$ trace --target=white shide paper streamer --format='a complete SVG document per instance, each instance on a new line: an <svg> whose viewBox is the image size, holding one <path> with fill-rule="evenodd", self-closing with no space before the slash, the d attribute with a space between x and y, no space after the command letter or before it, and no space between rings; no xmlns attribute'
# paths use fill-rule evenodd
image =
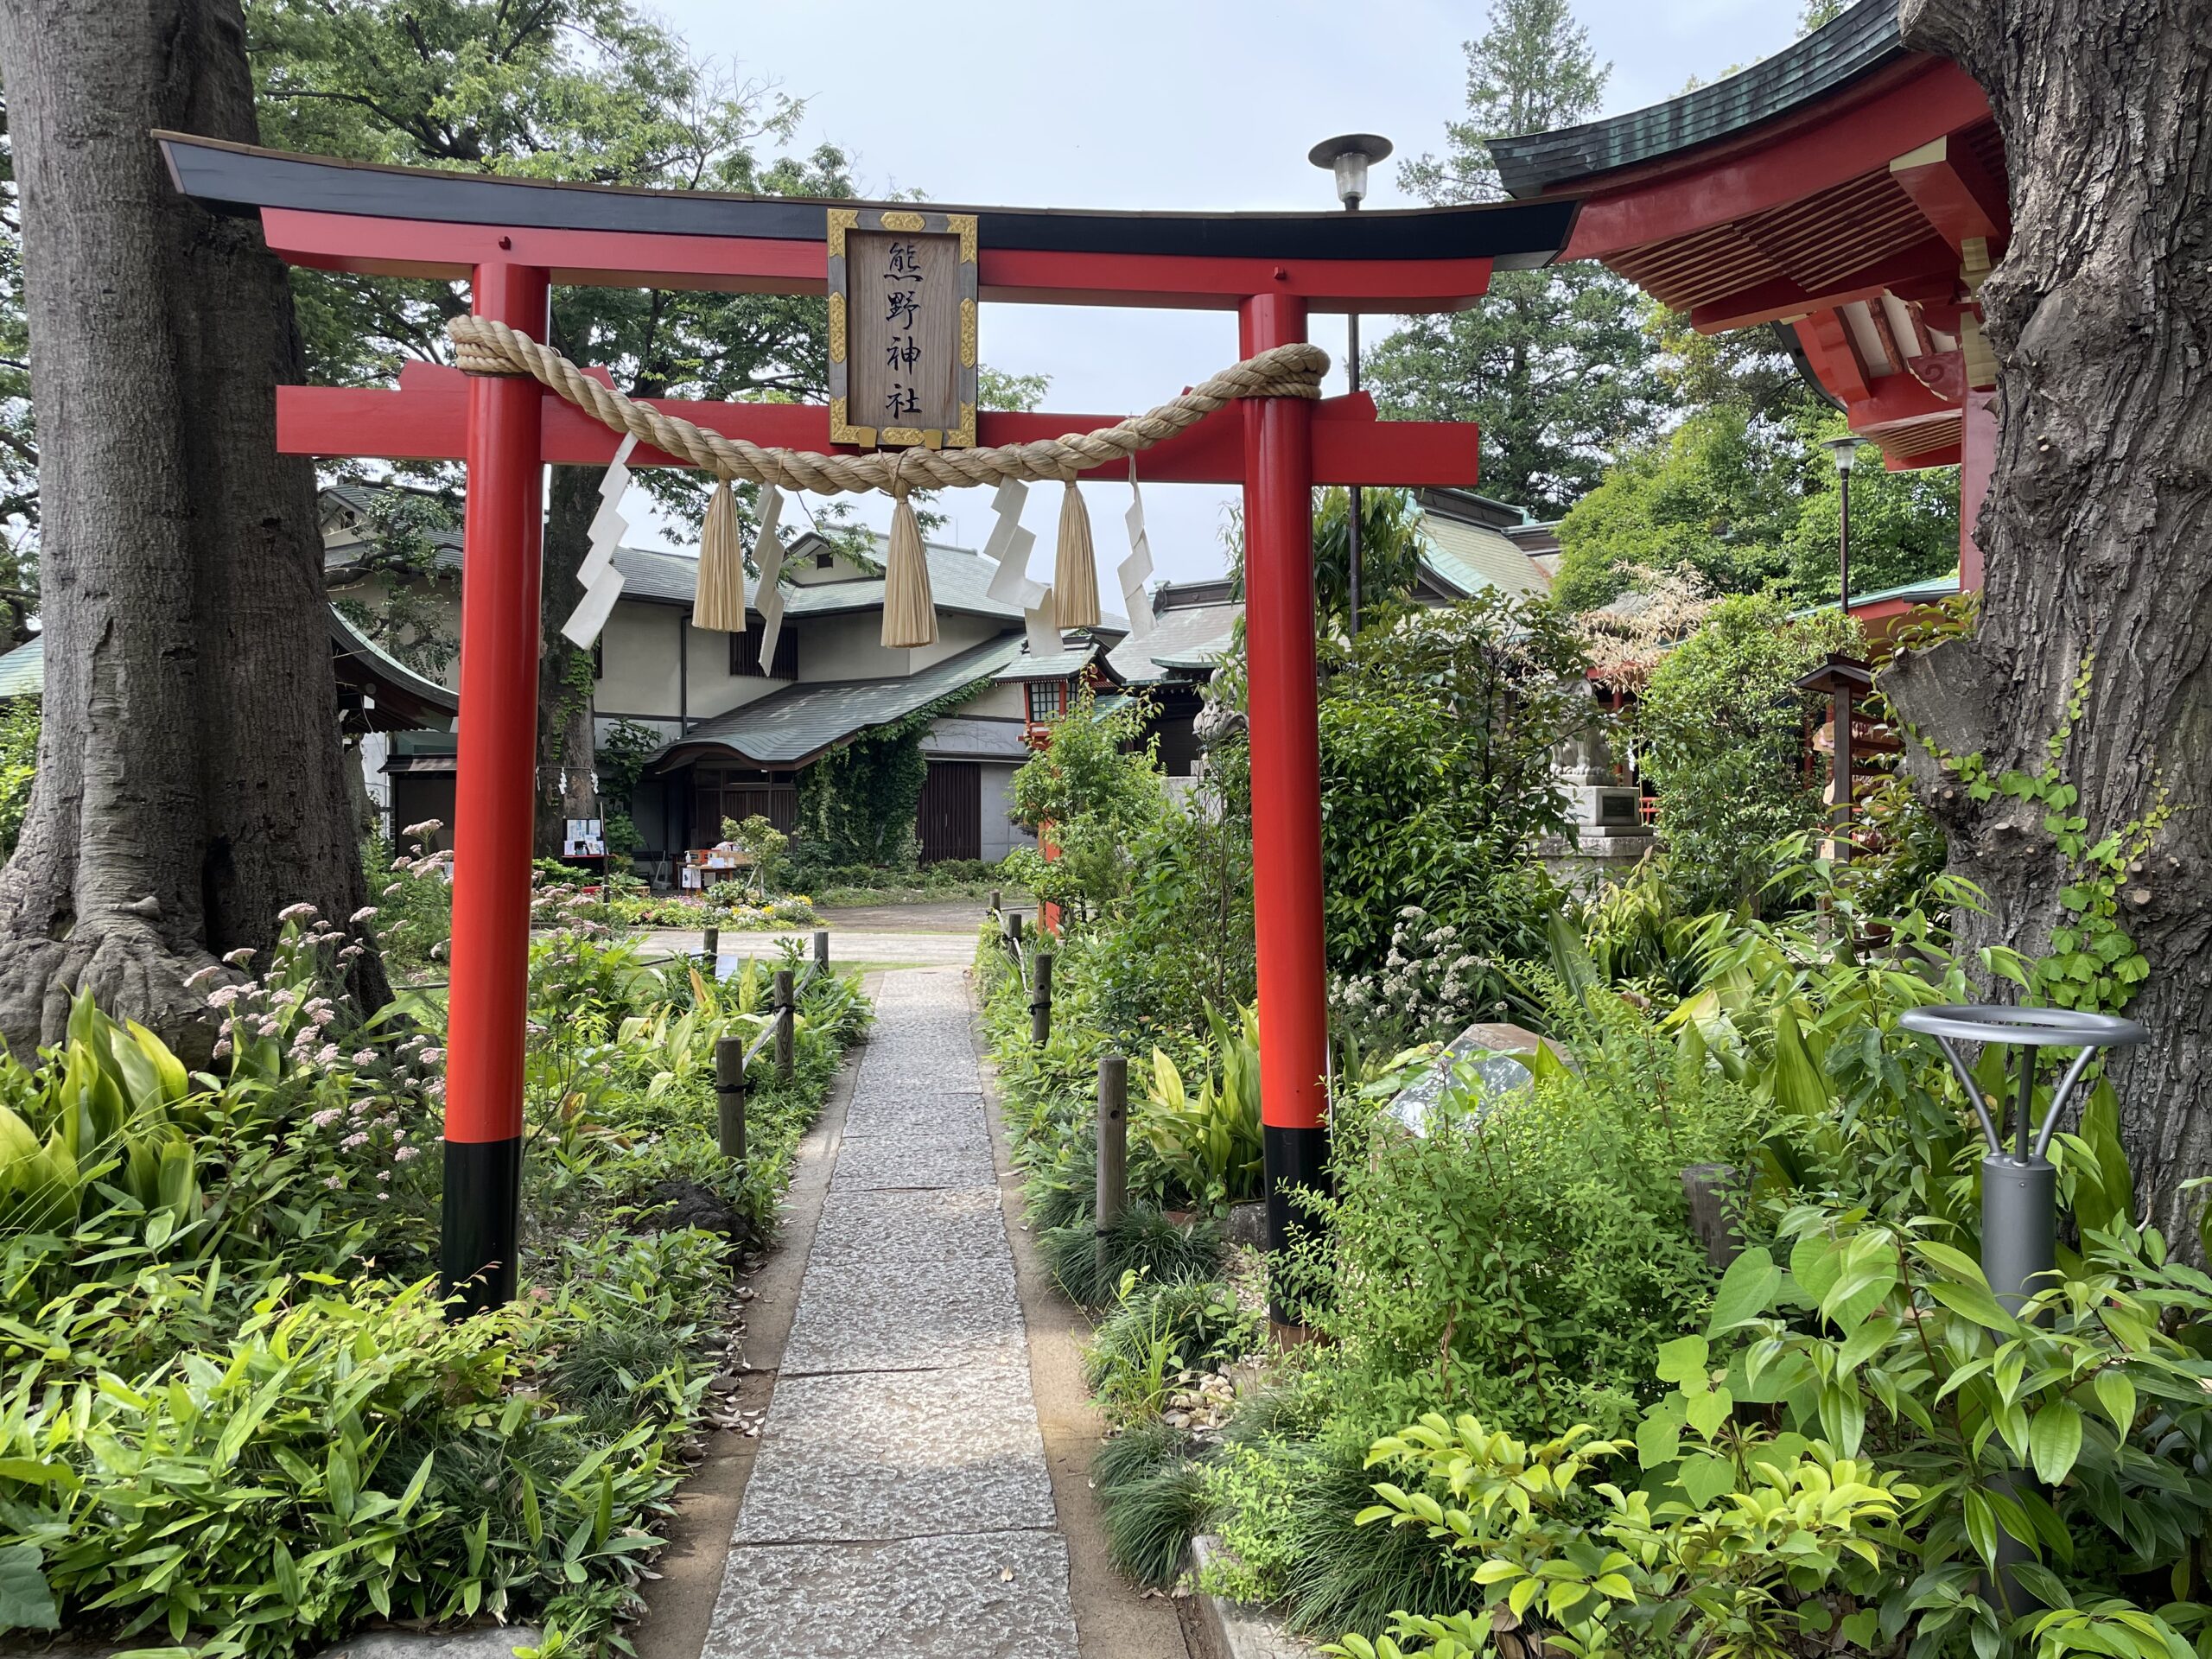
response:
<svg viewBox="0 0 2212 1659"><path fill-rule="evenodd" d="M1135 457L1131 456L1129 481L1133 499L1126 513L1130 553L1117 566L1117 575L1129 624L1130 639L1141 642L1153 630L1152 607L1145 588L1154 571Z"/></svg>
<svg viewBox="0 0 2212 1659"><path fill-rule="evenodd" d="M1051 588L1042 589L1042 596L1038 605L1025 611L1025 619L1028 652L1032 659L1038 660L1057 656L1065 648L1063 637L1057 626Z"/></svg>
<svg viewBox="0 0 2212 1659"><path fill-rule="evenodd" d="M1008 479L1000 486L992 500L996 519L982 550L984 556L996 562L996 568L987 588L988 595L999 603L1026 613L1037 607L1048 588L1029 579L1027 574L1035 537L1019 524L1027 491L1026 483Z"/></svg>
<svg viewBox="0 0 2212 1659"><path fill-rule="evenodd" d="M587 591L562 626L562 632L576 648L588 648L598 638L626 582L613 562L613 555L629 525L619 509L632 478L626 462L637 442L633 435L624 437L599 488L603 502L590 527L588 550L578 567L577 577Z"/></svg>
<svg viewBox="0 0 2212 1659"><path fill-rule="evenodd" d="M761 673L771 671L785 607L780 594L780 575L785 551L777 533L784 499L780 489L765 484L758 493L756 505L759 525L754 554L757 574L755 609L761 614L764 626L759 657Z"/></svg>

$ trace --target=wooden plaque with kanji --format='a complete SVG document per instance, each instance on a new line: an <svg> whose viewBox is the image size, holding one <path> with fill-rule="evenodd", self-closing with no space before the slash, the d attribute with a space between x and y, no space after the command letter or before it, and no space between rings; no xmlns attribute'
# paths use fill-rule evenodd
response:
<svg viewBox="0 0 2212 1659"><path fill-rule="evenodd" d="M978 365L976 342L976 233L975 216L891 209L830 209L828 220L831 441L861 447L972 447L976 442Z"/></svg>

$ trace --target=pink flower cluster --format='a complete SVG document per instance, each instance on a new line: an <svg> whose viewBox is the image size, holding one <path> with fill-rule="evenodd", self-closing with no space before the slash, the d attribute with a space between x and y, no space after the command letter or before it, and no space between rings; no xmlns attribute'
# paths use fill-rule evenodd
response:
<svg viewBox="0 0 2212 1659"><path fill-rule="evenodd" d="M388 1046L363 1032L346 1032L351 1023L335 990L339 974L365 947L347 938L346 929L324 923L313 906L295 905L280 913L285 928L262 977L249 974L255 952L244 949L197 971L190 982L197 988L219 980L207 993L209 1007L223 1014L216 1056L229 1057L240 1044L276 1042L284 1086L304 1089L317 1108L304 1117L304 1132L326 1137L324 1155L339 1166L322 1177L327 1188L343 1192L357 1172L373 1174L377 1198L389 1200L394 1170L420 1157L418 1141L435 1134L435 1116L443 1093L443 1051L432 1033L416 1033ZM358 925L374 912L366 908L351 918Z"/></svg>

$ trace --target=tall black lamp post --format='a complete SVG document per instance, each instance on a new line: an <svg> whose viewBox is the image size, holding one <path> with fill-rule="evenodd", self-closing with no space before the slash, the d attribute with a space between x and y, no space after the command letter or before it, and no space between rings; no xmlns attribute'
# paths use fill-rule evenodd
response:
<svg viewBox="0 0 2212 1659"><path fill-rule="evenodd" d="M1309 160L1314 166L1332 170L1338 197L1347 212L1357 212L1369 189L1369 167L1387 158L1395 148L1389 139L1372 134L1345 134L1323 141L1309 150ZM1362 490L1355 484L1348 491L1348 632L1356 638L1358 630ZM1347 316L1348 344L1347 367L1349 391L1357 393L1360 388L1359 315L1355 308Z"/></svg>
<svg viewBox="0 0 2212 1659"><path fill-rule="evenodd" d="M1850 532L1849 516L1849 488L1852 469L1861 440L1848 433L1842 436L1824 441L1833 457L1838 475L1840 499L1840 529L1839 549L1840 608L1848 616Z"/></svg>

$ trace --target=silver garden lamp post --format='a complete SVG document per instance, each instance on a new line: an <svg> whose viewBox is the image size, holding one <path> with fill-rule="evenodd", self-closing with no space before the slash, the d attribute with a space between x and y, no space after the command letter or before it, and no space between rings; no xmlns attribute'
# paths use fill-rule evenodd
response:
<svg viewBox="0 0 2212 1659"><path fill-rule="evenodd" d="M1822 441L1833 457L1838 477L1840 497L1840 529L1839 549L1840 608L1848 617L1850 531L1849 519L1849 488L1852 469L1862 441L1847 432L1844 436Z"/></svg>
<svg viewBox="0 0 2212 1659"><path fill-rule="evenodd" d="M2139 1022L2120 1017L2061 1008L1979 1005L1945 1005L1911 1009L1898 1016L1901 1027L1936 1039L1977 1112L1989 1149L1982 1161L1981 1266L1994 1298L2007 1313L2019 1318L2037 1291L2048 1287L2056 1267L2057 1172L2046 1155L2050 1142L2086 1071L2101 1052L2144 1044L2150 1033ZM1986 1095L1956 1045L1961 1041L2018 1047L2016 1122L2005 1126L2002 1093ZM1999 1528L1996 1593L2010 1615L2026 1611L2029 1600L2011 1569L2030 1557L2028 1548ZM2033 1116L2037 1063L2045 1048L2078 1051L2054 1088L2039 1126ZM2013 1490L2026 1476L2010 1473L1989 1478L1995 1489Z"/></svg>
<svg viewBox="0 0 2212 1659"><path fill-rule="evenodd" d="M1357 212L1369 191L1369 168L1388 158L1395 148L1389 139L1372 134L1344 134L1322 141L1308 151L1311 163L1332 171L1338 198L1347 212ZM1355 638L1358 632L1361 514L1362 490L1356 484L1348 489L1348 631ZM1355 308L1347 316L1348 346L1347 366L1349 390L1356 394L1360 388L1359 315Z"/></svg>

